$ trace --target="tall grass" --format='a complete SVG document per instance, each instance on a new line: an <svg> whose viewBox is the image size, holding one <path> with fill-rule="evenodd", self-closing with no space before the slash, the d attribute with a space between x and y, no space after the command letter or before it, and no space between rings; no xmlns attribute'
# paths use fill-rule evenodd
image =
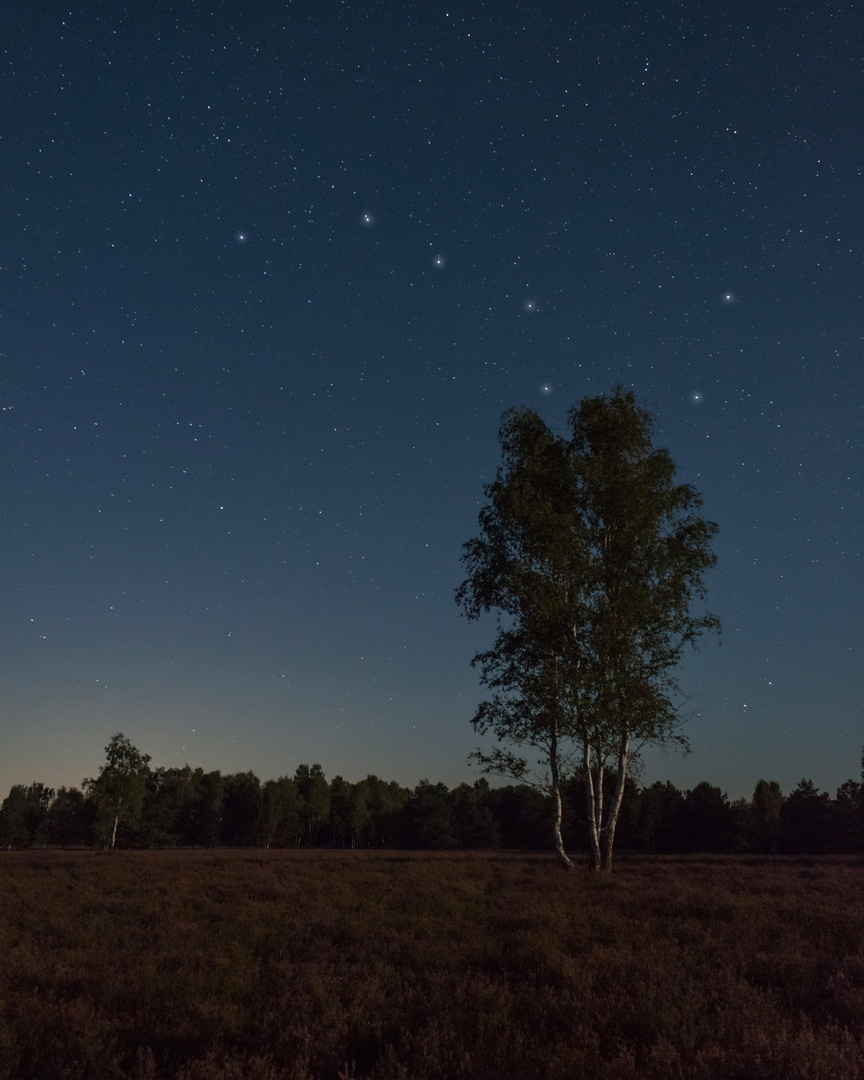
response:
<svg viewBox="0 0 864 1080"><path fill-rule="evenodd" d="M0 857L0 1080L151 1080L337 1080L339 1073L378 1080L459 1080L465 1078L761 1080L857 1080L864 1075L864 872L856 859L623 858L614 878L560 872L549 858L531 855L203 851L106 853L12 852Z"/></svg>

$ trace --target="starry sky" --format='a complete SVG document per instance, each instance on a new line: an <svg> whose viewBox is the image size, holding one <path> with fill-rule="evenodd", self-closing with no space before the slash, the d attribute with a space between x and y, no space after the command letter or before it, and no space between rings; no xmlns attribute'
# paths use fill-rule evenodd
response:
<svg viewBox="0 0 864 1080"><path fill-rule="evenodd" d="M477 777L465 759L479 741L468 722L483 694L469 658L493 639L494 622L467 623L454 602L461 556L499 461L497 430L507 407L531 406L559 430L577 401L624 384L657 416L656 434L720 527L707 601L725 629L680 667L693 753L649 752L643 780L711 781L738 798L765 776L789 791L804 775L826 790L859 773L864 740L862 539L862 269L864 18L853 2L553 2L401 0L77 2L10 0L0 14L0 418L0 798L12 783L76 784L97 772L109 737L120 729L156 763L280 775L313 760L353 781L371 772L413 787L422 776L451 785Z"/></svg>

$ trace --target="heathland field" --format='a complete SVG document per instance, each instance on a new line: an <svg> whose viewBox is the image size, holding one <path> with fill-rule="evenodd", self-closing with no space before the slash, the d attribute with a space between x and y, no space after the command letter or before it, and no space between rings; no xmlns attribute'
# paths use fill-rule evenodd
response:
<svg viewBox="0 0 864 1080"><path fill-rule="evenodd" d="M0 1080L112 1080L116 1078L206 1080L334 1080L345 1075L384 1080L686 1078L720 1080L860 1080L864 1075L864 870L859 859L622 857L613 876L565 872L548 855L218 850L220 851L112 852L0 852Z"/></svg>

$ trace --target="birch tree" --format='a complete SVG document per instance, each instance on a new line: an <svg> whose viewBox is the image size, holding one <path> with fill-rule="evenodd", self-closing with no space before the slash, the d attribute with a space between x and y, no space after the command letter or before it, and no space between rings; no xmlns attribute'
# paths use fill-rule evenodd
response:
<svg viewBox="0 0 864 1080"><path fill-rule="evenodd" d="M115 848L118 824L133 824L140 815L147 791L150 756L142 753L121 733L117 733L111 739L106 749L106 762L100 768L98 777L83 780L84 791L97 803L99 816L106 835L110 832L110 840L106 841L106 847Z"/></svg>
<svg viewBox="0 0 864 1080"><path fill-rule="evenodd" d="M492 696L480 705L472 721L479 733L493 732L500 745L471 755L485 771L536 784L552 798L554 845L560 859L570 866L561 838L561 784L566 775L578 775L585 781L587 817L594 868L611 868L615 830L634 753L644 743L686 743L675 701L680 692L674 670L686 646L720 625L712 614L690 615L690 604L704 596L704 574L715 562L710 543L717 526L700 518L701 497L691 485L677 483L669 451L652 446L653 420L630 393L618 387L610 397L586 398L569 412L569 438L554 434L532 409L505 413L500 435L503 463L486 491L489 502L480 513L480 535L463 546L463 564L469 573L456 595L469 619L496 610L499 630L492 648L473 657ZM612 799L604 805L604 777L611 769L615 778ZM540 752L532 761L510 748Z"/></svg>
<svg viewBox="0 0 864 1080"><path fill-rule="evenodd" d="M578 635L585 620L581 583L585 576L587 546L571 488L565 442L555 437L533 410L507 412L500 431L503 464L485 491L490 503L479 513L480 535L463 546L463 564L470 574L457 591L457 601L471 620L494 609L498 611L498 632L493 648L475 655L472 662L493 695L481 703L471 723L480 734L494 733L500 745L487 752L478 749L471 757L485 771L537 786L552 803L552 837L557 856L568 868L572 866L563 845L561 783L573 766L577 729L566 679L571 673L567 654L572 652L571 629ZM510 746L540 754L535 761L514 752Z"/></svg>

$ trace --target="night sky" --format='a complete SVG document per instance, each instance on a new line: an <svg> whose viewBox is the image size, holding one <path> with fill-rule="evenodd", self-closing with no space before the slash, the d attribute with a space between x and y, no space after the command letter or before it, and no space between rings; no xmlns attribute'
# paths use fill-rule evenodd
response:
<svg viewBox="0 0 864 1080"><path fill-rule="evenodd" d="M476 534L484 487L499 466L498 427L505 408L528 405L560 429L572 404L622 383L657 416L656 438L705 497L704 515L720 525L707 602L725 628L680 668L693 754L649 753L643 780L706 781L747 797L761 776L789 790L805 775L826 790L859 773L864 730L862 538L864 19L856 3L646 2L537 3L352 0L141 3L8 0L0 15L0 343L2 430L0 509L0 799L12 783L76 784L97 772L109 737L119 729L158 763L281 776L306 761L355 781L370 772L403 783L474 780L465 757L479 742L468 722L483 694L469 658L493 639L494 621L469 624L454 603L462 543Z"/></svg>

